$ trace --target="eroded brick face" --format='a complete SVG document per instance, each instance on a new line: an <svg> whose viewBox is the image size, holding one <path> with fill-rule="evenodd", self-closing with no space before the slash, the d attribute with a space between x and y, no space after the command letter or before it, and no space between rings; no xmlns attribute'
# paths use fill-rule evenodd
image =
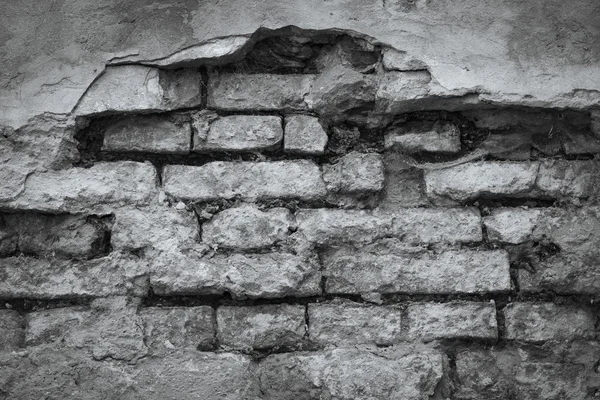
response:
<svg viewBox="0 0 600 400"><path fill-rule="evenodd" d="M94 82L75 108L76 126L37 127L32 138L24 134L1 147L0 184L0 399L127 399L335 400L508 399L591 400L600 396L599 358L600 228L598 141L598 112L474 106L478 96L444 96L428 65L414 55L339 32L294 30L294 35L265 31L247 42L245 36L207 44L141 65L112 65ZM68 136L39 141L40 133L58 131ZM205 51L219 51L220 57L206 57Z"/></svg>

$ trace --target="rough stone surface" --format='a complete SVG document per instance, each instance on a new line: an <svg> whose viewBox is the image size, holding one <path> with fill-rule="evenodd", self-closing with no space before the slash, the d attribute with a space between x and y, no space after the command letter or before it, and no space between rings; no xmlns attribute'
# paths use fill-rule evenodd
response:
<svg viewBox="0 0 600 400"><path fill-rule="evenodd" d="M328 141L328 136L326 132L319 122L318 118L306 115L291 115L285 117L284 151L287 153L309 155L323 155Z"/></svg>
<svg viewBox="0 0 600 400"><path fill-rule="evenodd" d="M504 312L506 323L506 339L513 340L536 342L555 340L595 339L595 325L597 316L589 310L575 307L559 306L549 303L534 304L528 303L511 303L505 307Z"/></svg>
<svg viewBox="0 0 600 400"><path fill-rule="evenodd" d="M293 348L298 346L304 337L306 329L305 324L305 306L280 304L282 305L268 305L248 307L218 307L217 312L218 340L221 345L227 348L240 349L255 349L260 350L278 348Z"/></svg>
<svg viewBox="0 0 600 400"><path fill-rule="evenodd" d="M191 254L164 254L151 261L151 269L150 284L157 295L197 295L230 293L233 298L275 298L291 296L299 297L317 295L321 293L321 276L318 263L314 258L282 253L277 253L219 256L203 258L199 255Z"/></svg>
<svg viewBox="0 0 600 400"><path fill-rule="evenodd" d="M508 257L504 250L486 251L447 251L440 254L421 252L409 252L391 251L385 252L375 246L371 249L365 247L359 251L353 248L343 248L325 253L322 258L326 279L325 293L351 293L358 294L381 293L397 293L418 294L435 293L439 294L501 292L507 291L511 288Z"/></svg>
<svg viewBox="0 0 600 400"><path fill-rule="evenodd" d="M598 174L600 170L600 164L595 161L582 161L553 160L542 162L540 168L538 179L536 183L538 188L546 194L554 198L574 197L581 198L589 197L598 191Z"/></svg>
<svg viewBox="0 0 600 400"><path fill-rule="evenodd" d="M425 184L423 175L423 171L412 167L403 161L403 155L395 152L387 152L384 154L385 180L384 196L380 204L380 208L387 211L392 211L397 208L408 207L415 207L428 205L428 200L425 191Z"/></svg>
<svg viewBox="0 0 600 400"><path fill-rule="evenodd" d="M441 202L445 199L464 201L481 197L493 197L506 196L513 197L526 196L534 189L539 168L539 164L535 162L529 163L505 162L474 162L460 165L445 169L425 171L425 183L428 197L437 202Z"/></svg>
<svg viewBox="0 0 600 400"><path fill-rule="evenodd" d="M436 387L442 378L444 358L440 353L429 349L401 347L397 348L379 349L375 348L362 350L354 349L336 349L325 352L270 355L259 364L259 377L261 384L261 391L266 399L281 400L294 398L305 399L327 398L338 400L365 399L375 399L386 398L390 399L421 400L433 395Z"/></svg>
<svg viewBox="0 0 600 400"><path fill-rule="evenodd" d="M141 318L137 315L137 301L125 298L96 299L89 309L83 308L60 308L34 312L27 314L27 326L25 342L27 346L45 345L58 348L77 348L86 350L98 361L109 357L118 360L134 361L147 354L147 350L144 340Z"/></svg>
<svg viewBox="0 0 600 400"><path fill-rule="evenodd" d="M427 69L427 64L404 51L400 51L392 48L388 48L383 50L383 54L382 61L383 66L386 70L409 71L418 70L422 70Z"/></svg>
<svg viewBox="0 0 600 400"><path fill-rule="evenodd" d="M82 168L73 168L65 170L42 172L29 175L25 181L23 190L13 201L3 204L7 208L17 210L33 210L56 213L61 212L95 212L111 210L119 206L130 204L144 205L149 203L156 192L157 176L155 168L149 162L141 163L129 161L120 162L103 162L86 169Z"/></svg>
<svg viewBox="0 0 600 400"><path fill-rule="evenodd" d="M230 198L239 197L250 200L279 198L309 200L316 200L325 196L326 190L319 168L315 163L307 160L262 162L211 162L200 167L177 165L165 165L163 180L166 193L177 198L190 200L207 201L222 198Z"/></svg>
<svg viewBox="0 0 600 400"><path fill-rule="evenodd" d="M563 143L563 147L565 154L569 155L573 155L596 154L600 153L600 140L596 137L590 132L569 132L567 140Z"/></svg>
<svg viewBox="0 0 600 400"><path fill-rule="evenodd" d="M489 240L505 242L513 244L518 244L526 241L530 239L537 224L538 219L543 212L538 209L523 209L502 208L493 210L491 214L483 218L483 222L486 228Z"/></svg>
<svg viewBox="0 0 600 400"><path fill-rule="evenodd" d="M198 106L201 102L201 77L199 72L189 70L169 71L162 71L158 69L144 66L129 65L129 66L108 67L103 75L96 80L81 99L75 110L76 115L83 116L109 113L159 111Z"/></svg>
<svg viewBox="0 0 600 400"><path fill-rule="evenodd" d="M149 152L173 154L184 154L190 152L191 128L189 122L179 121L173 121L161 117L153 116L133 116L120 118L110 124L104 131L104 137L102 150L106 151L127 152Z"/></svg>
<svg viewBox="0 0 600 400"><path fill-rule="evenodd" d="M447 122L445 123L437 121L430 129L420 129L416 130L408 127L397 128L385 134L385 145L386 149L396 149L405 152L430 152L455 153L461 151L460 133L459 129L453 124Z"/></svg>
<svg viewBox="0 0 600 400"><path fill-rule="evenodd" d="M384 181L384 167L382 159L379 154L370 153L364 154L353 152L339 159L334 165L323 165L323 179L327 185L327 189L332 192L350 193L367 192L377 192L383 189Z"/></svg>
<svg viewBox="0 0 600 400"><path fill-rule="evenodd" d="M421 340L426 341L438 339L461 339L496 340L498 336L497 329L495 305L493 301L487 303L465 302L442 303L438 304L425 303L411 304L407 309L408 336L413 340Z"/></svg>
<svg viewBox="0 0 600 400"><path fill-rule="evenodd" d="M32 213L16 213L2 216L5 228L2 232L3 239L0 239L0 253L10 255L16 251L27 254L33 254L43 257L91 258L103 254L105 245L105 232L110 231L110 226L106 226L98 219L94 221L84 216L64 215L51 215Z"/></svg>
<svg viewBox="0 0 600 400"><path fill-rule="evenodd" d="M214 74L209 77L208 92L208 108L233 111L242 110L303 110L307 108L304 99L310 88L314 79L314 75L301 75L241 74Z"/></svg>
<svg viewBox="0 0 600 400"><path fill-rule="evenodd" d="M276 148L281 144L283 137L282 118L277 116L257 116L239 115L237 116L229 116L218 118L210 123L206 132L200 132L196 131L194 135L194 151L204 152L211 151L244 151L267 150Z"/></svg>
<svg viewBox="0 0 600 400"><path fill-rule="evenodd" d="M290 211L285 208L273 208L262 212L255 204L245 204L222 211L214 216L212 220L202 225L202 241L214 247L244 250L267 248L287 239L290 233L291 229L295 228L295 221Z"/></svg>
<svg viewBox="0 0 600 400"><path fill-rule="evenodd" d="M148 268L147 262L134 257L122 256L113 253L109 256L91 260L73 261L75 260L41 259L29 257L18 257L0 258L0 298L32 298L51 299L81 297L99 297L124 295L145 296L148 290L148 282L147 278Z"/></svg>
<svg viewBox="0 0 600 400"><path fill-rule="evenodd" d="M172 352L180 349L197 350L206 350L214 346L216 332L214 310L208 306L199 306L197 307L149 307L140 309L140 315L144 328L144 342L148 347L151 353L156 354Z"/></svg>
<svg viewBox="0 0 600 400"><path fill-rule="evenodd" d="M115 221L111 233L111 245L113 250L126 251L135 251L145 249L155 249L165 251L174 251L178 249L190 247L199 240L199 232L197 220L193 212L171 208L164 206L151 206L142 208L134 208L130 207L118 209L115 213Z"/></svg>
<svg viewBox="0 0 600 400"><path fill-rule="evenodd" d="M399 308L380 306L368 306L352 303L318 303L308 305L308 314L310 323L309 334L310 340L318 344L342 346L361 344L392 345L398 343L404 339L402 331L402 312Z"/></svg>
<svg viewBox="0 0 600 400"><path fill-rule="evenodd" d="M22 316L16 311L8 309L0 310L0 352L18 351L24 345L25 331L25 322Z"/></svg>

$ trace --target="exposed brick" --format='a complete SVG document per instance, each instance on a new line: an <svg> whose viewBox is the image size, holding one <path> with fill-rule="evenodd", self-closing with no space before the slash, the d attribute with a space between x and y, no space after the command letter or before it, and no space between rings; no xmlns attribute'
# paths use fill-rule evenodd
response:
<svg viewBox="0 0 600 400"><path fill-rule="evenodd" d="M521 291L526 292L537 292L549 290L561 294L583 294L596 295L600 289L600 272L597 267L598 253L593 253L580 255L574 254L558 254L534 266L535 271L528 271L525 269L518 269L518 279Z"/></svg>
<svg viewBox="0 0 600 400"><path fill-rule="evenodd" d="M41 257L80 257L84 258L97 256L103 252L104 241L104 234L110 227L102 224L98 218L94 222L85 216L65 215L52 215L33 213L19 213L2 216L5 226L3 233L5 237L2 247L6 247L3 254L11 254L17 250L26 254L34 254Z"/></svg>
<svg viewBox="0 0 600 400"><path fill-rule="evenodd" d="M179 165L167 165L164 170L164 185L166 193L180 199L203 201L239 197L250 200L281 198L289 199L316 200L323 198L327 192L319 168L314 162L305 160L294 161L258 162L212 162L199 167Z"/></svg>
<svg viewBox="0 0 600 400"><path fill-rule="evenodd" d="M106 151L127 152L146 152L176 154L184 154L190 152L191 128L189 123L182 120L171 120L161 116L133 116L119 118L110 124L104 131L104 138L102 150Z"/></svg>
<svg viewBox="0 0 600 400"><path fill-rule="evenodd" d="M381 306L367 306L356 303L327 304L321 303L309 304L308 309L310 323L309 336L311 341L320 344L330 344L342 346L361 344L391 345L400 342L403 338L401 330L402 312L400 308Z"/></svg>
<svg viewBox="0 0 600 400"><path fill-rule="evenodd" d="M201 104L201 76L198 71L190 70L164 70L138 65L124 65L122 66L108 67L102 76L96 80L81 99L75 110L76 115L81 116L108 113L160 111L197 106Z"/></svg>
<svg viewBox="0 0 600 400"><path fill-rule="evenodd" d="M428 205L428 200L425 191L425 184L422 170L410 166L403 161L403 155L395 152L387 152L384 154L385 176L385 182L384 195L380 204L380 208L387 211L392 211L398 208L407 207L415 207Z"/></svg>
<svg viewBox="0 0 600 400"><path fill-rule="evenodd" d="M146 296L148 288L147 278L148 268L147 263L135 257L127 257L111 254L110 256L96 259L79 261L52 259L40 259L29 257L13 257L0 259L0 298L36 298L49 299L79 297L101 297L115 295L123 295Z"/></svg>
<svg viewBox="0 0 600 400"><path fill-rule="evenodd" d="M512 197L526 197L535 187L539 166L537 162L476 162L463 164L450 168L425 171L425 179L427 194L434 202L439 203L449 200L464 201L481 197L505 196Z"/></svg>
<svg viewBox="0 0 600 400"><path fill-rule="evenodd" d="M204 152L209 151L248 151L273 149L279 146L283 139L282 119L278 116L255 116L240 115L236 116L229 116L218 118L210 123L207 130L203 132L196 131L194 135L194 151Z"/></svg>
<svg viewBox="0 0 600 400"><path fill-rule="evenodd" d="M223 211L214 216L212 220L202 225L202 236L203 242L213 246L236 249L253 249L266 248L286 239L291 229L295 227L294 219L290 211L285 208L273 208L262 212L255 204L245 204Z"/></svg>
<svg viewBox="0 0 600 400"><path fill-rule="evenodd" d="M24 189L14 201L5 204L5 208L24 210L35 210L55 213L60 212L105 212L110 211L119 206L135 204L140 205L148 204L156 193L157 177L156 170L149 162L143 163L128 161L110 163L106 162L97 163L89 168L72 168L64 170L54 170L32 174L27 178Z"/></svg>
<svg viewBox="0 0 600 400"><path fill-rule="evenodd" d="M498 250L494 251L448 251L438 254L427 252L384 251L375 246L371 250L367 249L343 248L326 252L322 258L326 280L326 293L334 294L338 293L359 294L380 293L435 294L502 292L511 290L508 256L505 251Z"/></svg>
<svg viewBox="0 0 600 400"><path fill-rule="evenodd" d="M493 210L491 214L483 218L483 222L486 228L489 240L505 242L515 244L521 243L531 239L533 232L536 227L539 218L543 211L538 209L502 208Z"/></svg>
<svg viewBox="0 0 600 400"><path fill-rule="evenodd" d="M551 340L569 340L585 338L590 339L595 338L595 325L597 316L589 310L567 306L560 306L550 303L533 304L529 303L511 303L505 307L504 312L506 324L506 339L535 342Z"/></svg>
<svg viewBox="0 0 600 400"><path fill-rule="evenodd" d="M292 296L296 297L317 295L321 293L321 276L318 260L302 256L280 253L217 256L203 258L193 252L186 254L164 254L152 260L150 283L155 293L160 295L189 294L201 295L230 293L234 298L274 298Z"/></svg>
<svg viewBox="0 0 600 400"><path fill-rule="evenodd" d="M239 74L214 74L209 77L208 90L208 107L223 110L302 110L306 109L304 98L308 92L314 79L314 75L303 75Z"/></svg>
<svg viewBox="0 0 600 400"><path fill-rule="evenodd" d="M17 251L18 247L19 236L17 228L14 224L14 218L10 214L6 215L0 215L0 255L11 255Z"/></svg>
<svg viewBox="0 0 600 400"><path fill-rule="evenodd" d="M305 236L308 241L321 245L337 242L369 242L375 239L387 236L391 232L392 219L390 215L373 212L352 210L320 209L303 209L297 212L296 216L298 227L298 232Z"/></svg>
<svg viewBox="0 0 600 400"><path fill-rule="evenodd" d="M291 115L285 117L284 151L288 153L310 155L323 155L328 141L328 136L316 117L304 115Z"/></svg>
<svg viewBox="0 0 600 400"><path fill-rule="evenodd" d="M398 149L405 152L428 152L455 153L461 151L460 133L459 129L452 123L438 121L431 126L423 126L415 127L409 126L397 128L392 130L385 135L385 145L386 149Z"/></svg>
<svg viewBox="0 0 600 400"><path fill-rule="evenodd" d="M0 310L0 352L8 352L17 350L23 346L25 334L25 325L24 320L18 312L10 309Z"/></svg>
<svg viewBox="0 0 600 400"><path fill-rule="evenodd" d="M327 189L332 192L351 193L357 193L370 191L375 192L382 190L384 181L384 166L380 155L375 153L360 154L356 152L352 152L342 157L334 165L323 165L323 179L327 185Z"/></svg>
<svg viewBox="0 0 600 400"><path fill-rule="evenodd" d="M59 347L87 349L94 359L100 360L108 357L121 360L135 360L147 354L147 349L144 343L141 319L136 313L138 301L124 298L114 298L110 299L98 299L93 302L90 308L59 308L33 312L26 315L27 325L25 342L27 346L44 345Z"/></svg>
<svg viewBox="0 0 600 400"><path fill-rule="evenodd" d="M444 359L441 353L430 349L415 347L400 347L384 349L373 348L361 351L356 349L335 349L325 352L276 354L268 356L259 365L259 380L264 397L271 400L298 399L318 399L322 398L341 399L420 399L432 396L443 375L443 367Z"/></svg>
<svg viewBox="0 0 600 400"><path fill-rule="evenodd" d="M400 209L393 213L388 213L348 210L314 209L302 209L297 214L298 230L310 241L320 245L336 242L370 242L379 238L391 236L401 238L404 242L417 243L456 242L476 242L482 239L479 213L476 209L465 208L463 209Z"/></svg>
<svg viewBox="0 0 600 400"><path fill-rule="evenodd" d="M214 310L208 306L200 306L196 307L151 307L140 309L140 315L144 325L144 342L154 354L174 351L178 349L196 349L205 350L214 346L216 331L214 316Z"/></svg>
<svg viewBox="0 0 600 400"><path fill-rule="evenodd" d="M556 160L549 160L541 162L537 183L537 187L548 196L555 198L573 197L582 198L588 197L597 192L597 188L599 183L600 165L597 161L578 161Z"/></svg>
<svg viewBox="0 0 600 400"><path fill-rule="evenodd" d="M436 304L432 303L423 303L411 304L407 311L407 319L409 328L408 335L412 340L421 340L426 341L438 339L476 339L497 340L497 328L495 303L492 301L487 303L469 302L457 302Z"/></svg>
<svg viewBox="0 0 600 400"><path fill-rule="evenodd" d="M260 350L276 348L285 348L298 346L305 334L305 307L301 305L291 305L281 304L279 305L267 305L248 307L218 307L217 312L218 340L221 345L236 349L255 349Z"/></svg>
<svg viewBox="0 0 600 400"><path fill-rule="evenodd" d="M600 140L590 132L577 132L573 131L568 133L566 139L563 145L564 150L567 155L596 154L600 153Z"/></svg>
<svg viewBox="0 0 600 400"><path fill-rule="evenodd" d="M197 220L194 212L161 206L134 208L129 207L118 209L115 213L115 221L111 233L111 244L114 250L134 251L144 249L156 249L166 251L189 247L199 241L199 232Z"/></svg>

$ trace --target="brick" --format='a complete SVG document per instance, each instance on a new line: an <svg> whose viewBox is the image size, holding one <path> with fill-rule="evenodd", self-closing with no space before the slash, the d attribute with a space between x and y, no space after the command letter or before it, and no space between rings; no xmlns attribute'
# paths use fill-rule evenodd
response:
<svg viewBox="0 0 600 400"><path fill-rule="evenodd" d="M445 200L465 201L482 197L506 196L511 197L526 197L534 189L540 163L534 162L525 163L521 162L476 162L468 163L445 169L425 171L425 179L427 196L436 203L441 203Z"/></svg>
<svg viewBox="0 0 600 400"><path fill-rule="evenodd" d="M122 298L96 299L89 308L75 307L59 308L33 312L26 315L27 327L25 341L26 346L47 345L54 346L58 348L76 348L88 350L94 359L101 360L109 357L114 359L132 361L139 359L148 353L143 338L142 322L137 313L137 300Z"/></svg>
<svg viewBox="0 0 600 400"><path fill-rule="evenodd" d="M150 307L141 309L140 314L144 328L144 341L153 354L172 352L181 349L194 349L205 350L214 347L216 331L214 315L214 310L208 306L199 306L195 307Z"/></svg>
<svg viewBox="0 0 600 400"><path fill-rule="evenodd" d="M511 290L508 256L506 252L501 250L491 251L448 251L438 254L427 252L404 253L400 251L384 251L374 246L372 252L367 249L343 248L325 253L322 258L324 268L323 275L327 278L325 290L329 294L405 293L410 294L438 294L504 292Z"/></svg>
<svg viewBox="0 0 600 400"><path fill-rule="evenodd" d="M392 345L398 343L404 339L402 332L402 312L399 308L382 306L367 306L356 303L327 304L323 303L317 303L308 305L308 311L310 324L309 335L311 342L323 345L331 344L338 346L361 344Z"/></svg>
<svg viewBox="0 0 600 400"><path fill-rule="evenodd" d="M307 155L323 155L328 142L328 136L326 132L319 122L318 118L306 115L291 115L285 117L284 151L287 153Z"/></svg>
<svg viewBox="0 0 600 400"><path fill-rule="evenodd" d="M497 327L495 303L492 301L487 303L472 302L432 303L421 303L411 304L407 310L408 336L413 340L429 341L439 339L466 339L497 340Z"/></svg>
<svg viewBox="0 0 600 400"><path fill-rule="evenodd" d="M390 131L385 135L385 149L398 149L404 152L424 152L447 153L456 153L461 150L460 133L459 129L452 123L438 121L431 126L423 126L415 127L409 126L397 128Z"/></svg>
<svg viewBox="0 0 600 400"><path fill-rule="evenodd" d="M364 350L350 349L334 349L326 352L273 354L261 361L258 372L261 392L266 398L275 400L294 399L318 399L322 398L341 399L420 399L432 396L443 376L444 357L437 351L418 347L380 349L376 348Z"/></svg>
<svg viewBox="0 0 600 400"><path fill-rule="evenodd" d="M396 209L393 213L393 222L391 235L400 239L405 242L416 243L459 243L478 242L482 240L481 216L478 210L474 208L440 208Z"/></svg>
<svg viewBox="0 0 600 400"><path fill-rule="evenodd" d="M110 231L110 224L97 218L93 219L84 216L66 215L52 215L32 213L18 213L4 216L5 222L16 235L16 243L20 252L27 254L34 254L40 257L59 257L90 258L100 255L104 252L106 243L104 237L106 232Z"/></svg>
<svg viewBox="0 0 600 400"><path fill-rule="evenodd" d="M199 106L201 102L201 76L199 72L191 70L164 70L138 65L122 65L124 66L107 67L103 75L94 82L81 99L75 110L76 116L84 116L111 113L160 111Z"/></svg>
<svg viewBox="0 0 600 400"><path fill-rule="evenodd" d="M391 216L374 212L353 210L319 209L302 209L297 212L296 216L298 228L298 232L304 236L308 241L320 245L324 245L337 242L370 242L378 238L388 236L391 231L392 220Z"/></svg>
<svg viewBox="0 0 600 400"><path fill-rule="evenodd" d="M55 213L62 212L88 212L103 213L111 211L119 206L135 204L140 205L145 205L149 203L156 193L157 181L156 169L149 162L143 163L128 161L122 162L100 162L89 168L74 168L34 173L27 178L24 189L15 200L5 204L5 208L20 210L35 210Z"/></svg>
<svg viewBox="0 0 600 400"><path fill-rule="evenodd" d="M326 189L318 165L311 161L303 160L293 161L259 162L212 162L199 167L179 165L167 165L164 170L164 185L166 193L180 199L202 201L239 197L250 200L282 198L286 199L317 200L325 197Z"/></svg>
<svg viewBox="0 0 600 400"><path fill-rule="evenodd" d="M506 323L506 338L510 340L516 340L534 342L538 342L550 340L556 340L591 339L595 338L595 330L596 316L589 310L567 306L560 306L550 303L533 304L529 303L511 303L505 307L504 312Z"/></svg>
<svg viewBox="0 0 600 400"><path fill-rule="evenodd" d="M192 252L188 254L163 254L152 260L150 284L156 294L163 295L185 294L190 295L204 295L230 293L233 298L270 298L311 296L321 294L320 284L321 280L320 268L317 260L313 257L307 257L283 253L218 255L211 258L202 258Z"/></svg>
<svg viewBox="0 0 600 400"><path fill-rule="evenodd" d="M376 97L376 109L378 113L390 115L430 108L431 103L429 85L431 81L431 76L429 72L425 70L419 71L394 71L385 73L381 78Z"/></svg>
<svg viewBox="0 0 600 400"><path fill-rule="evenodd" d="M267 305L248 307L218 307L217 314L218 338L220 345L235 349L252 349L263 350L268 349L298 347L305 334L305 306L280 304L278 305Z"/></svg>
<svg viewBox="0 0 600 400"><path fill-rule="evenodd" d="M147 263L135 257L123 256L113 254L107 257L89 260L79 260L40 259L29 257L12 257L0 259L0 297L9 298L54 299L80 297L100 297L121 295L146 296L148 289L147 277L148 271Z"/></svg>
<svg viewBox="0 0 600 400"><path fill-rule="evenodd" d="M25 332L24 328L25 326L24 320L18 312L10 309L2 309L0 312L0 352L6 352L15 351L21 348L24 344Z"/></svg>
<svg viewBox="0 0 600 400"><path fill-rule="evenodd" d="M190 152L191 131L191 127L189 123L182 120L171 120L162 116L129 116L119 118L114 121L104 130L103 151L128 152L145 152L175 154L185 154Z"/></svg>
<svg viewBox="0 0 600 400"><path fill-rule="evenodd" d="M253 249L267 248L287 239L292 228L295 228L294 218L289 210L285 208L273 208L262 212L255 204L244 204L239 206L225 210L215 215L212 220L202 225L202 236L203 242L211 245L225 248L246 250Z"/></svg>
<svg viewBox="0 0 600 400"><path fill-rule="evenodd" d="M278 116L255 116L240 115L236 116L229 116L218 118L211 122L205 132L200 132L196 131L194 135L194 151L202 152L213 151L250 151L275 149L281 144L283 137L282 119Z"/></svg>
<svg viewBox="0 0 600 400"><path fill-rule="evenodd" d="M563 148L566 155L573 155L596 154L600 153L600 140L590 132L577 132L573 131L568 133L563 144Z"/></svg>
<svg viewBox="0 0 600 400"><path fill-rule="evenodd" d="M195 214L191 211L181 210L164 206L150 206L152 207L136 208L127 207L116 210L114 216L115 221L111 233L111 245L114 251L135 251L145 249L155 249L163 251L175 251L179 249L190 247L199 241L199 228Z"/></svg>
<svg viewBox="0 0 600 400"><path fill-rule="evenodd" d="M241 74L214 74L209 77L208 88L208 108L233 111L242 110L303 110L307 108L304 99L310 88L314 79L314 75L303 75Z"/></svg>
<svg viewBox="0 0 600 400"><path fill-rule="evenodd" d="M403 161L403 155L395 152L386 152L384 155L385 177L385 187L382 200L380 204L380 209L388 211L392 211L398 208L424 206L429 204L425 191L425 184L422 170L410 166Z"/></svg>
<svg viewBox="0 0 600 400"><path fill-rule="evenodd" d="M598 175L600 172L600 164L595 161L578 161L556 160L548 160L541 163L537 182L537 186L544 194L553 198L560 198L569 197L584 198L589 197L597 192L598 183Z"/></svg>
<svg viewBox="0 0 600 400"><path fill-rule="evenodd" d="M332 192L351 193L370 192L377 192L383 190L384 176L384 166L380 155L373 153L362 154L356 152L352 152L342 157L334 165L323 165L323 179L326 183L328 190Z"/></svg>
<svg viewBox="0 0 600 400"><path fill-rule="evenodd" d="M522 243L531 239L539 219L544 211L538 209L501 208L493 210L491 214L483 218L483 222L486 228L489 240L498 241L514 244Z"/></svg>

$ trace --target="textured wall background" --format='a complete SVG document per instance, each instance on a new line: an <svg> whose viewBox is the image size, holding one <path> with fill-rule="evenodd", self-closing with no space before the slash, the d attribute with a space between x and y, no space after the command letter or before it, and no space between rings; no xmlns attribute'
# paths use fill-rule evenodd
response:
<svg viewBox="0 0 600 400"><path fill-rule="evenodd" d="M592 2L534 4L387 0L379 3L323 2L298 4L234 2L115 5L110 3L59 2L5 5L0 34L6 68L1 72L0 211L0 399L594 399L600 396L599 220L600 116L598 105L598 22Z"/></svg>

